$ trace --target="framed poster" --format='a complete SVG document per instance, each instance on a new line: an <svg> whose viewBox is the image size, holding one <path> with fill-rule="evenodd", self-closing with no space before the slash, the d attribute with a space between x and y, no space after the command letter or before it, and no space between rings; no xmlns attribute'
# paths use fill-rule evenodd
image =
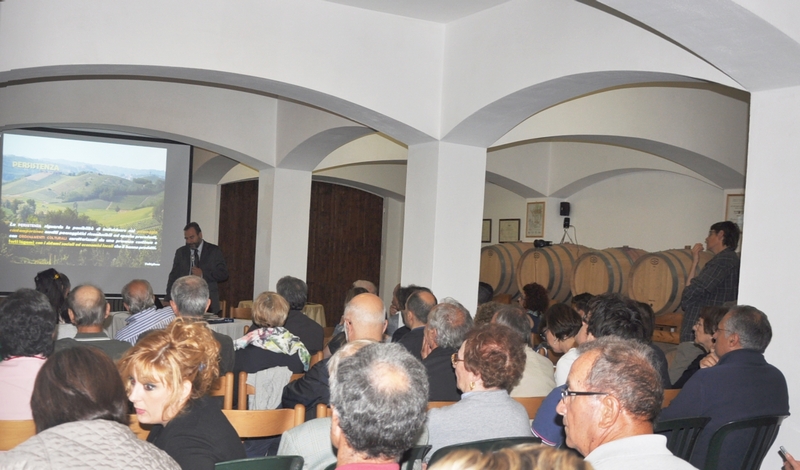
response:
<svg viewBox="0 0 800 470"><path fill-rule="evenodd" d="M520 219L499 219L499 243L508 242L516 242L520 240Z"/></svg>
<svg viewBox="0 0 800 470"><path fill-rule="evenodd" d="M544 237L544 227L545 201L540 202L531 202L527 204L526 236L529 238L539 238Z"/></svg>
<svg viewBox="0 0 800 470"><path fill-rule="evenodd" d="M744 202L744 194L728 194L726 202L725 220L734 222L742 228Z"/></svg>
<svg viewBox="0 0 800 470"><path fill-rule="evenodd" d="M491 227L492 223L491 219L483 219L482 232L482 236L481 243L491 243Z"/></svg>

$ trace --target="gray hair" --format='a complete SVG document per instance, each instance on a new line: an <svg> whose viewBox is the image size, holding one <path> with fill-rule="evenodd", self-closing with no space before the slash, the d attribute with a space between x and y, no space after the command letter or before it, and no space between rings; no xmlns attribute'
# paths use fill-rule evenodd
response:
<svg viewBox="0 0 800 470"><path fill-rule="evenodd" d="M493 322L509 327L519 336L526 345L531 346L531 328L527 313L522 307L510 305L505 305L497 310L494 317Z"/></svg>
<svg viewBox="0 0 800 470"><path fill-rule="evenodd" d="M303 280L290 276L284 276L277 282L276 287L277 293L286 299L290 306L290 310L302 310L307 302L307 295L308 289L307 285Z"/></svg>
<svg viewBox="0 0 800 470"><path fill-rule="evenodd" d="M331 404L338 419L339 425L349 444L356 452L364 454L371 458L399 459L403 452L412 446L418 432L425 422L429 387L427 375L424 366L401 345L396 343L387 344L375 343L364 347L352 356L341 360L337 371L331 382Z"/></svg>
<svg viewBox="0 0 800 470"><path fill-rule="evenodd" d="M473 321L466 310L454 304L448 303L440 303L433 307L429 315L428 320L427 328L436 331L436 339L437 347L456 349L460 348L465 336L473 326Z"/></svg>
<svg viewBox="0 0 800 470"><path fill-rule="evenodd" d="M742 348L753 350L764 353L772 338L772 329L766 314L754 307L746 305L734 306L726 315L725 328L728 332L737 334Z"/></svg>
<svg viewBox="0 0 800 470"><path fill-rule="evenodd" d="M372 310L362 303L353 301L360 296L355 296L345 307L343 317L345 317L352 322L361 325L366 325L371 324L376 325L383 324L386 320L386 314L385 307L382 307L380 311ZM359 295L374 295L372 294L364 293Z"/></svg>
<svg viewBox="0 0 800 470"><path fill-rule="evenodd" d="M455 299L451 297L446 297L440 301L440 303L451 304L461 309L465 312L467 316L471 316L469 310L464 307L460 302Z"/></svg>
<svg viewBox="0 0 800 470"><path fill-rule="evenodd" d="M68 307L74 313L74 322L76 326L86 326L99 325L103 324L105 318L107 302L103 292L96 286L89 284L82 284L71 290L67 298Z"/></svg>
<svg viewBox="0 0 800 470"><path fill-rule="evenodd" d="M134 279L124 286L122 292L123 303L126 304L131 314L135 314L154 306L154 296L152 287L148 281L141 279ZM132 289L135 284L143 284L146 288L144 291L140 289Z"/></svg>
<svg viewBox="0 0 800 470"><path fill-rule="evenodd" d="M199 317L205 313L209 296L209 288L207 283L202 277L189 275L178 278L174 283L171 288L170 296L180 314L184 316Z"/></svg>
<svg viewBox="0 0 800 470"><path fill-rule="evenodd" d="M430 290L426 288L421 288L414 291L408 298L406 302L406 309L412 312L419 322L427 323L429 314L431 310L437 303L436 298ZM425 292L429 293L433 299L433 303L428 303L423 299L422 294Z"/></svg>
<svg viewBox="0 0 800 470"><path fill-rule="evenodd" d="M579 346L578 352L582 355L594 350L599 353L590 369L585 382L588 390L606 393L617 398L623 409L636 416L651 422L655 420L661 410L663 391L659 374L654 366L654 354L649 346L640 341L613 336L605 336Z"/></svg>
<svg viewBox="0 0 800 470"><path fill-rule="evenodd" d="M328 361L327 367L329 375L329 383L335 379L336 374L340 361L353 355L367 345L376 343L376 341L368 339L361 339L348 342L343 345L332 355Z"/></svg>

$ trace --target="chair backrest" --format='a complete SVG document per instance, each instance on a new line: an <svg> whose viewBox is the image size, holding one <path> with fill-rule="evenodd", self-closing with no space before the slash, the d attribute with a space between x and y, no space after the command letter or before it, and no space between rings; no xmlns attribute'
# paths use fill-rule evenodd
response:
<svg viewBox="0 0 800 470"><path fill-rule="evenodd" d="M252 308L244 307L230 307L230 317L236 319L245 319L247 320L252 319Z"/></svg>
<svg viewBox="0 0 800 470"><path fill-rule="evenodd" d="M457 444L440 448L432 455L428 463L428 468L437 461L452 451L463 449L476 449L484 453L514 446L519 444L534 443L541 443L541 439L531 436L524 437L513 437L493 439L483 440Z"/></svg>
<svg viewBox="0 0 800 470"><path fill-rule="evenodd" d="M684 460L689 461L695 446L696 440L700 433L711 419L708 417L695 417L691 418L686 418L669 420L658 422L654 428L654 433L661 433L670 432L667 443L667 448L676 456Z"/></svg>
<svg viewBox="0 0 800 470"><path fill-rule="evenodd" d="M297 374L292 374L289 380L289 382L290 382L303 378L305 374L303 373L295 373Z"/></svg>
<svg viewBox="0 0 800 470"><path fill-rule="evenodd" d="M332 417L332 408L328 405L324 403L320 403L316 405L316 418Z"/></svg>
<svg viewBox="0 0 800 470"><path fill-rule="evenodd" d="M261 410L222 410L241 439L247 438L264 437L279 435L305 421L305 407L299 404L293 409Z"/></svg>
<svg viewBox="0 0 800 470"><path fill-rule="evenodd" d="M8 451L36 434L36 427L34 422L31 418L30 420L0 420L0 451Z"/></svg>
<svg viewBox="0 0 800 470"><path fill-rule="evenodd" d="M144 425L138 422L138 416L135 414L129 414L129 427L134 434L141 440L146 440L149 434L152 425L144 424Z"/></svg>
<svg viewBox="0 0 800 470"><path fill-rule="evenodd" d="M430 401L429 400L427 409L430 410L434 408L439 408L452 405L458 402L454 401Z"/></svg>
<svg viewBox="0 0 800 470"><path fill-rule="evenodd" d="M300 470L303 468L304 460L301 456L267 456L262 457L243 459L224 462L219 462L215 464L215 469L234 470Z"/></svg>
<svg viewBox="0 0 800 470"><path fill-rule="evenodd" d="M309 364L309 368L314 366L317 363L323 360L324 356L324 355L323 351L320 351L311 356L311 358Z"/></svg>
<svg viewBox="0 0 800 470"><path fill-rule="evenodd" d="M233 372L229 372L214 381L209 392L209 396L223 396L223 409L227 409L229 410L233 408L234 380L234 376Z"/></svg>
<svg viewBox="0 0 800 470"><path fill-rule="evenodd" d="M524 406L527 412L530 419L534 419L538 410L542 403L545 397L511 397L515 400Z"/></svg>
<svg viewBox="0 0 800 470"><path fill-rule="evenodd" d="M681 389L665 389L664 392L662 404L662 409L668 407L671 402L677 396Z"/></svg>
<svg viewBox="0 0 800 470"><path fill-rule="evenodd" d="M731 433L742 430L750 430L753 434L741 460L741 466L738 470L757 470L770 447L773 443L783 420L787 416L763 416L730 422L720 427L713 435L710 441L704 466L704 470L718 470L722 455L723 445L726 439ZM724 470L737 470L728 468Z"/></svg>

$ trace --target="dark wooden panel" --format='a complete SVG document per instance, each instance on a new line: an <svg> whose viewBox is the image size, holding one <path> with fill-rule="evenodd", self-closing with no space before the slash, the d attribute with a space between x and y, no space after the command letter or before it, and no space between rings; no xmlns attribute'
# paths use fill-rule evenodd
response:
<svg viewBox="0 0 800 470"><path fill-rule="evenodd" d="M380 269L383 198L354 188L313 181L311 197L307 281L309 288L309 301L322 304L325 309L328 327L338 323L343 312L344 298L353 281L360 279L370 280L377 285L380 277Z"/></svg>
<svg viewBox="0 0 800 470"><path fill-rule="evenodd" d="M258 197L258 180L251 180L221 185L219 233L219 245L225 257L230 275L229 280L219 284L220 294L220 300L226 300L229 307L238 305L239 300L252 300L253 296L256 237L256 228Z"/></svg>

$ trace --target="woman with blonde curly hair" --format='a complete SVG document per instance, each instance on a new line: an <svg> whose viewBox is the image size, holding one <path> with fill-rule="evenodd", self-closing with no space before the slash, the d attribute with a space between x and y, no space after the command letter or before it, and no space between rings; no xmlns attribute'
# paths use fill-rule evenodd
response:
<svg viewBox="0 0 800 470"><path fill-rule="evenodd" d="M464 449L451 452L430 466L428 470L592 470L592 466L575 453L539 444L522 444L515 446L485 453L475 449Z"/></svg>
<svg viewBox="0 0 800 470"><path fill-rule="evenodd" d="M143 338L123 356L118 365L121 376L140 423L153 425L147 440L166 452L185 469L213 469L216 462L246 458L244 448L236 432L216 403L206 395L219 373L219 345L205 324L185 322L180 317L163 330L155 330Z"/></svg>

